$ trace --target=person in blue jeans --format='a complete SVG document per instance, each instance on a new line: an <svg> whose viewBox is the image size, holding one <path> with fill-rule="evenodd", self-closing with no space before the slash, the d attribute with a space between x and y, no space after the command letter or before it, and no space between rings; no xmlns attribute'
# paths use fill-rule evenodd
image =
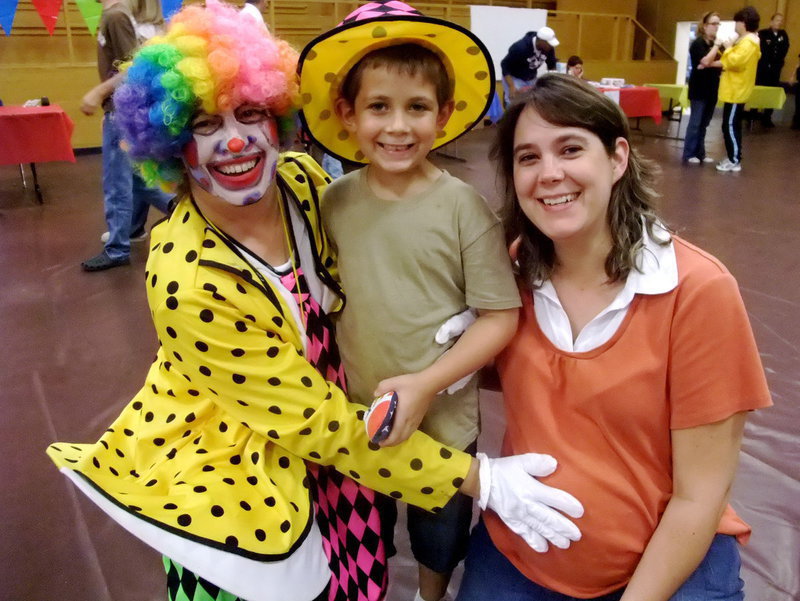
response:
<svg viewBox="0 0 800 601"><path fill-rule="evenodd" d="M125 0L103 0L103 11L98 32L98 67L101 83L90 90L82 99L81 112L92 116L101 105L104 111L102 138L102 177L105 215L109 236L102 236L105 246L101 253L81 263L84 271L93 272L130 264L130 239L142 238L150 204L166 213L171 196L156 189L149 189L134 171L128 155L120 146L121 137L114 122L112 93L122 78L117 71L119 63L129 58L137 45L137 38L131 13Z"/></svg>
<svg viewBox="0 0 800 601"><path fill-rule="evenodd" d="M713 158L706 156L705 137L707 128L712 118L717 101L721 69L717 66L707 66L700 61L714 49L714 43L721 20L718 12L707 12L703 16L697 32L697 36L689 48L691 67L688 93L691 105L690 117L686 132L683 153L683 161L695 164L715 162Z"/></svg>

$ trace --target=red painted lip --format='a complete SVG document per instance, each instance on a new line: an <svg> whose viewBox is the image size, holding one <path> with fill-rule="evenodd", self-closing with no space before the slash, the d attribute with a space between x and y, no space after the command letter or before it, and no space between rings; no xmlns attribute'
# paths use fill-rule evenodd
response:
<svg viewBox="0 0 800 601"><path fill-rule="evenodd" d="M216 182L217 182L224 188L230 190L241 190L254 186L262 177L265 162L264 160L265 154L263 151L258 153L250 154L225 161L220 161L209 165L209 172ZM255 160L256 162L254 167L247 171L235 174L226 174L219 170L219 168L243 164Z"/></svg>

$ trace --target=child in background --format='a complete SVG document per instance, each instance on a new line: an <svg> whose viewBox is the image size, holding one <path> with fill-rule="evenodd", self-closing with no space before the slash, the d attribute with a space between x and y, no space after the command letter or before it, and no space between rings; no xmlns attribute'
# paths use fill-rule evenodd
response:
<svg viewBox="0 0 800 601"><path fill-rule="evenodd" d="M573 55L568 58L567 64L567 74L577 77L580 79L584 79L584 70L583 61L578 55Z"/></svg>
<svg viewBox="0 0 800 601"><path fill-rule="evenodd" d="M492 97L494 77L491 60L483 44L468 31L443 20L428 18L401 2L369 3L349 16L339 27L309 43L300 58L302 118L312 136L329 154L368 165L335 181L325 192L322 219L337 251L340 277L348 301L337 323L337 338L345 367L351 400L368 405L374 397L394 389L399 399L394 425L385 445L398 444L419 428L441 442L474 453L479 429L478 392L475 380L451 392L441 392L493 359L515 333L520 302L498 220L475 189L431 164L428 153L470 129L484 114ZM419 600L438 601L445 595L452 570L465 555L472 510L471 500L461 494L436 515L408 508L408 522L412 551L419 564ZM478 317L457 342L442 346L433 340L440 325L468 308L477 309ZM386 515L396 518L395 502L387 497ZM389 549L393 533L386 536Z"/></svg>

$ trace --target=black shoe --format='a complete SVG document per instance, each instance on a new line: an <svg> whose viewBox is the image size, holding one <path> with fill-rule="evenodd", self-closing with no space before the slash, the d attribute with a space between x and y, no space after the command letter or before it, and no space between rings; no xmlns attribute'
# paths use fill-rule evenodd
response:
<svg viewBox="0 0 800 601"><path fill-rule="evenodd" d="M124 265L128 265L130 263L130 259L128 256L115 259L110 258L104 250L103 252L81 263L82 268L84 271L91 272L100 271Z"/></svg>

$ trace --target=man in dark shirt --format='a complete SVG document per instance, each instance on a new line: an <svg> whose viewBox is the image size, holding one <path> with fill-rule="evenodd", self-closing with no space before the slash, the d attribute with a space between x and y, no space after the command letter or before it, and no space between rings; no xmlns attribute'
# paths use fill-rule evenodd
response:
<svg viewBox="0 0 800 601"><path fill-rule="evenodd" d="M504 105L508 105L520 91L529 86L535 81L539 70L542 65L546 65L547 70L555 70L557 61L554 48L558 46L559 42L551 28L543 27L536 32L531 31L510 46L507 54L501 62L504 92Z"/></svg>
<svg viewBox="0 0 800 601"><path fill-rule="evenodd" d="M759 61L755 85L780 87L780 76L790 44L787 32L781 28L783 24L783 16L780 12L771 17L770 27L758 31L761 49L761 57ZM762 124L766 127L774 127L772 120L773 109L766 109L762 117Z"/></svg>
<svg viewBox="0 0 800 601"><path fill-rule="evenodd" d="M82 99L81 111L89 116L102 106L103 112L102 154L104 209L108 231L101 238L105 244L104 250L99 254L83 262L81 267L86 271L98 271L129 264L131 239L143 240L146 236L144 228L150 203L166 213L170 197L158 190L147 188L143 180L134 172L127 153L120 147L121 137L113 119L113 106L112 93L123 77L118 73L118 65L129 58L137 44L134 21L125 0L103 0L103 10L97 36L98 67L101 83L90 90Z"/></svg>

